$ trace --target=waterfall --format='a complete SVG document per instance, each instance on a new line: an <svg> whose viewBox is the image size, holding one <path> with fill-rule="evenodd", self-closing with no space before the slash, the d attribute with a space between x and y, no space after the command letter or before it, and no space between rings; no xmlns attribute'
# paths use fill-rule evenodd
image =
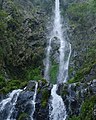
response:
<svg viewBox="0 0 96 120"><path fill-rule="evenodd" d="M35 84L35 90L34 94L33 99L31 102L31 103L33 106L33 108L30 116L31 120L35 120L33 119L33 115L35 111L35 103L37 92L38 84L39 83L35 82L36 86Z"/></svg>
<svg viewBox="0 0 96 120"><path fill-rule="evenodd" d="M63 82L65 83L67 80L68 76L68 72L69 62L71 54L71 45L72 44L68 43L69 48L68 46L67 51L69 51L67 58L67 59L64 64L64 77ZM58 80L59 80L59 79L58 78Z"/></svg>
<svg viewBox="0 0 96 120"><path fill-rule="evenodd" d="M52 120L65 120L67 116L66 111L66 109L63 101L61 97L62 96L57 95L56 90L57 92L57 85L53 85L53 87L51 93L52 98L51 101L51 105L49 107L49 113L50 111L49 115L49 119ZM51 109L52 109L52 110L51 111Z"/></svg>
<svg viewBox="0 0 96 120"><path fill-rule="evenodd" d="M4 112L2 111L4 110L8 111L7 112L7 116L5 116L6 118L4 119L9 120L11 120L11 116L15 108L16 103L19 95L22 90L20 89L16 90L14 90L7 96L9 97L1 101L0 106L0 113ZM15 118L12 118L12 120L15 120ZM9 110L7 110L7 109L8 109Z"/></svg>
<svg viewBox="0 0 96 120"><path fill-rule="evenodd" d="M22 90L20 89L16 90L13 90L9 95L8 93L8 97L0 102L0 120L2 119L3 120L3 119L6 120L16 120L16 115L17 117L16 112L17 112L16 109L16 105L18 102L18 98L21 94L21 96L25 94L26 95L25 93L28 93L25 91L26 87ZM35 102L37 93L38 83L39 82L35 82L35 88L32 100L30 97L30 100L26 103L32 105L32 109L30 108L31 113L29 113L30 119L30 120L34 120L33 117L33 115L35 111Z"/></svg>
<svg viewBox="0 0 96 120"><path fill-rule="evenodd" d="M57 78L57 82L60 83L66 82L68 77L68 69L69 63L71 52L71 44L66 41L67 36L66 29L67 28L63 28L62 30L62 26L60 12L60 4L59 0L55 0L55 15L53 25L53 29L50 34L49 39L48 45L47 48L46 56L45 65L44 77L48 82L50 79L49 73L50 71L50 57L52 46L51 46L53 38L57 38L58 39L60 43L59 54L59 69ZM64 34L63 32L64 29ZM67 57L66 55L67 53Z"/></svg>
<svg viewBox="0 0 96 120"><path fill-rule="evenodd" d="M10 120L11 118L11 116L15 108L16 103L19 95L22 90L17 90L16 95L16 96L13 103L12 102L12 107L7 118L7 120Z"/></svg>
<svg viewBox="0 0 96 120"><path fill-rule="evenodd" d="M46 64L45 62L46 65L45 66L44 77L49 83L49 74L50 62L50 57L51 47L51 43L52 39L50 37L49 43L47 48L46 59Z"/></svg>
<svg viewBox="0 0 96 120"><path fill-rule="evenodd" d="M59 37L60 43L60 50L59 48L60 55L59 68L58 78L58 82L61 83L63 81L64 77L64 59L65 53L64 55L65 51L64 53L65 47L65 35L63 38L62 27L60 13L60 9L59 5L60 7L59 3L60 5L59 0L55 0L55 13L54 26L54 32L58 34L55 34L58 39Z"/></svg>
<svg viewBox="0 0 96 120"><path fill-rule="evenodd" d="M50 72L50 61L52 45L51 46L53 38L55 38L56 37L59 41L60 46L59 49L59 68L58 72L57 81L58 84L65 83L67 81L68 77L68 69L69 63L71 52L71 44L66 41L67 37L66 28L64 28L62 29L61 17L60 12L60 4L59 0L55 0L55 15L53 25L53 30L51 31L51 35L49 36L50 40L49 38L49 43L47 47L46 59L45 68L44 78L48 81L50 80L49 74ZM63 101L61 97L62 96L60 96L56 93L57 89L57 85L53 85L53 87L51 91L51 98L49 108L49 120L65 120L67 116L66 109ZM66 27L66 24L65 25Z"/></svg>

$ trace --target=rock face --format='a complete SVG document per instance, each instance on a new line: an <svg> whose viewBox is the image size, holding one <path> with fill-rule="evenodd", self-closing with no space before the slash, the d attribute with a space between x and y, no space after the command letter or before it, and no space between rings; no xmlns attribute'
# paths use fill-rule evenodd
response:
<svg viewBox="0 0 96 120"><path fill-rule="evenodd" d="M36 99L35 104L35 112L33 116L34 119L37 120L41 120L45 119L43 120L48 120L49 118L49 109L48 102L50 97L51 91L52 86L51 88L50 84L46 83L46 81L42 82L43 81L39 81L38 84ZM31 81L30 81L28 85L25 90L25 91L22 92L18 98L17 105L16 103L16 108L18 112L17 120L18 119L22 116L22 112L23 113L27 114L26 119L30 120L30 116L33 109L32 103L30 103L30 100L34 99L33 98L34 92L30 92L33 91L34 91L35 86L35 82Z"/></svg>
<svg viewBox="0 0 96 120"><path fill-rule="evenodd" d="M70 85L66 84L58 85L58 89L57 93L62 96L63 99L66 106L67 111L69 118L73 116L78 116L82 113L82 109L83 103L87 100L88 100L93 96L95 96L94 99L95 97L95 101L96 99L96 79L93 80L93 81L86 83L78 83L68 84ZM90 115L93 114L94 110L96 109L94 107L96 106L93 106L93 110L92 110ZM95 115L93 115L92 118L92 120L96 119L95 118ZM86 106L85 110L86 112L86 108L89 106ZM94 105L96 104L94 103L93 103Z"/></svg>
<svg viewBox="0 0 96 120"><path fill-rule="evenodd" d="M34 116L36 120L49 120L49 101L51 94L52 85L51 85L47 83L47 84L42 86L42 82L40 85L39 83L39 90L37 96L36 102L36 106Z"/></svg>
<svg viewBox="0 0 96 120"><path fill-rule="evenodd" d="M9 99L7 95L5 99L4 98L3 105L1 100L0 107L0 120L8 119L8 117L9 115L11 119L22 120L31 120L32 115L31 117L32 112L34 113L33 116L34 119L37 120L48 120L49 118L49 109L48 102L50 98L51 92L51 90L52 86L48 83L45 81L40 81L38 82L37 91L35 91L36 83L35 81L30 81L24 90L20 91L17 98L16 95L17 93L12 96L13 95L11 95ZM33 101L34 97L34 93L36 92L36 97L35 101ZM35 111L33 111L34 109L34 103L32 102L35 102ZM10 100L9 101L9 102L6 101ZM14 93L10 93L12 94L13 94ZM10 112L11 111L13 112Z"/></svg>
<svg viewBox="0 0 96 120"><path fill-rule="evenodd" d="M87 82L89 77L89 81L95 79L96 77L96 70L95 65L96 67L96 62L95 58L96 58L95 52L96 48L94 45L96 41L96 38L94 26L96 26L96 21L94 21L96 18L96 14L93 13L96 11L96 9L94 7L96 3L95 4L94 0L90 2L89 0L88 1L86 0L78 0L73 1L69 1L70 3L71 4L66 3L66 14L69 19L69 28L68 32L70 40L70 42L72 46L72 53L70 61L69 72L69 77L71 78L76 77L76 80L75 78L74 82L78 81L82 80L80 81L87 80ZM90 8L91 6L91 10Z"/></svg>

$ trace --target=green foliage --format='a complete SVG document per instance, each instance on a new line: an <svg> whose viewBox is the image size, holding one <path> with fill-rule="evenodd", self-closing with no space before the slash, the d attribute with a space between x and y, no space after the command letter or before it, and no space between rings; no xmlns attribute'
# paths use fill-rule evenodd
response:
<svg viewBox="0 0 96 120"><path fill-rule="evenodd" d="M8 15L5 11L1 10L0 11L0 37L1 39L1 35L4 34L5 31L7 26L6 22L6 18Z"/></svg>
<svg viewBox="0 0 96 120"><path fill-rule="evenodd" d="M41 70L38 68L33 68L35 69L31 68L28 70L27 69L26 78L26 79L31 80L41 80L42 79Z"/></svg>
<svg viewBox="0 0 96 120"><path fill-rule="evenodd" d="M93 96L85 101L82 106L81 111L81 115L80 116L82 120L92 120L93 118L93 109L95 104L96 106L96 95L94 96Z"/></svg>
<svg viewBox="0 0 96 120"><path fill-rule="evenodd" d="M72 83L85 81L84 80L84 76L88 75L93 67L96 63L96 62L94 62L90 61L93 63L88 63L90 64L86 63L85 62L84 66L81 66L83 67L79 69L74 77L69 80L68 83ZM93 80L96 76L92 76L94 77L91 79L90 80L90 81Z"/></svg>
<svg viewBox="0 0 96 120"><path fill-rule="evenodd" d="M89 0L89 8L92 14L93 12L95 15L96 9L96 0Z"/></svg>
<svg viewBox="0 0 96 120"><path fill-rule="evenodd" d="M2 89L6 84L5 80L1 74L0 76L0 89Z"/></svg>
<svg viewBox="0 0 96 120"><path fill-rule="evenodd" d="M73 21L70 21L73 25L74 23L84 24L85 23L85 19L84 19L86 17L87 14L86 13L88 9L88 3L75 3L70 5L68 9L67 10L68 15L70 16ZM73 22L74 21L74 22Z"/></svg>
<svg viewBox="0 0 96 120"><path fill-rule="evenodd" d="M27 85L27 81L19 80L11 80L5 81L5 80L1 75L0 78L0 93L6 94L15 89L18 89L23 88Z"/></svg>
<svg viewBox="0 0 96 120"><path fill-rule="evenodd" d="M74 3L69 5L67 9L67 13L69 17L70 21L69 19L70 26L71 25L75 27L82 26L80 27L85 27L87 24L87 29L88 27L89 26L90 28L90 20L94 19L95 16L96 18L96 4L95 0L88 0L90 1L85 2L87 1ZM89 21L89 25L88 24Z"/></svg>
<svg viewBox="0 0 96 120"><path fill-rule="evenodd" d="M54 84L56 83L57 78L58 66L57 64L53 64L51 67L50 74L50 79L51 81L50 82Z"/></svg>
<svg viewBox="0 0 96 120"><path fill-rule="evenodd" d="M81 120L79 116L72 116L72 117L67 120Z"/></svg>
<svg viewBox="0 0 96 120"><path fill-rule="evenodd" d="M96 16L96 12L94 12L96 9L96 7L94 7L96 4L95 0L87 0L89 1L76 2L70 3L66 9L67 9L66 11L69 18L69 23L73 30L72 34L73 38L73 40L72 44L74 49L77 53L76 57L73 58L74 63L74 67L70 67L69 72L70 77L71 76L74 70L76 72L75 76L68 81L70 83L78 82L81 81L81 82L85 80L86 76L88 76L88 75L93 67L96 63L96 37L95 33L94 24ZM96 78L95 74L94 76L93 74L93 78L89 79L91 80L95 78ZM83 44L86 47L85 49L83 46ZM80 39L79 37L80 35ZM91 37L91 41L90 39ZM85 31L87 32L84 32Z"/></svg>
<svg viewBox="0 0 96 120"><path fill-rule="evenodd" d="M94 117L93 113L94 107L96 104L96 95L92 96L91 97L91 98L86 99L82 105L80 114L78 115L80 116L73 116L68 119L69 120L94 120L95 117Z"/></svg>
<svg viewBox="0 0 96 120"><path fill-rule="evenodd" d="M3 51L1 47L0 48L0 58L2 58Z"/></svg>
<svg viewBox="0 0 96 120"><path fill-rule="evenodd" d="M41 12L37 9L38 8L33 6L33 1L32 4L32 8L27 6L28 7L25 7L24 3L29 3L26 1L24 1L22 5L21 3L23 2L19 1L17 2L13 0L7 0L5 6L7 5L8 6L3 9L5 10L0 10L0 70L2 65L3 67L3 62L7 65L6 70L9 76L13 79L29 79L27 80L33 79L37 80L42 78L39 68L36 67L40 66L41 68L42 64L42 61L44 53L44 49L41 42L44 40L42 40L44 36L43 34L44 32L44 20L43 13L38 13ZM29 44L32 40L34 40L33 43L34 45L31 48ZM19 54L21 51L23 55L22 57ZM29 68L29 66L35 67L33 68ZM28 12L26 15L25 11L29 11ZM24 6L26 9L22 10ZM29 29L31 33L29 36ZM34 44L35 42L37 44ZM30 16L29 14L30 11ZM31 6L30 4L29 6ZM27 15L27 19L26 17ZM29 39L30 37L30 41ZM27 74L26 72L27 70ZM35 68L37 69L34 69Z"/></svg>
<svg viewBox="0 0 96 120"><path fill-rule="evenodd" d="M48 102L49 97L49 93L48 90L45 89L41 91L42 93L42 97L41 104L43 108L45 108Z"/></svg>
<svg viewBox="0 0 96 120"><path fill-rule="evenodd" d="M67 12L71 12L71 14L81 16L85 14L85 11L87 11L88 3L84 3L80 2L82 3L75 3L70 5ZM82 13L83 13L83 14L82 15Z"/></svg>
<svg viewBox="0 0 96 120"><path fill-rule="evenodd" d="M21 113L18 118L18 120L24 120L28 118L29 117L27 113L23 112L25 113Z"/></svg>

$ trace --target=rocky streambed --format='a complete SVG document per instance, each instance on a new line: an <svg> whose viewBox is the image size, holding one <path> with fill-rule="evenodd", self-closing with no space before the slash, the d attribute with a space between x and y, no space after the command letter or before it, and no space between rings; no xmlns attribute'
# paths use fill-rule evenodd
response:
<svg viewBox="0 0 96 120"><path fill-rule="evenodd" d="M95 120L96 114L95 115L96 107L96 80L94 79L93 81L86 83L79 83L67 84L58 84L58 88L57 93L59 95L63 98L64 103L66 107L68 118L68 119L74 116L80 116L81 113L83 116L83 112L87 112L86 109L87 109L89 113L90 110L90 114L92 116L92 120ZM35 81L29 81L28 85L23 89L21 90L16 101L16 94L13 95L9 103L8 100L8 95L4 96L1 100L0 105L0 120L5 120L9 112L13 108L10 118L13 118L17 120L31 120L30 116L33 109L34 109L34 104L33 106L32 102L34 95L36 83ZM49 120L49 101L52 96L51 95L51 90L53 85L48 83L45 81L38 81L38 85L37 90L35 102L35 110L33 116L34 119L37 120ZM4 102L5 99L6 103L5 101L5 108L3 103L3 109L1 109L2 107L2 101ZM81 119L84 119L82 115ZM90 105L88 106L86 106L87 104ZM90 109L89 111L89 106L91 106L90 107ZM15 104L13 104L14 102L15 100ZM7 98L7 102L6 100ZM13 107L14 105L14 109Z"/></svg>

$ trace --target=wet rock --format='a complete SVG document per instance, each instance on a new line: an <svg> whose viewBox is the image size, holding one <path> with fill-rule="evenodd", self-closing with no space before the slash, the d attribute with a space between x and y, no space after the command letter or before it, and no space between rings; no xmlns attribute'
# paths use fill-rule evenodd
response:
<svg viewBox="0 0 96 120"><path fill-rule="evenodd" d="M92 95L96 95L96 80L94 79L93 81L86 83L79 83L81 82L70 84L64 84L58 85L58 88L57 93L62 96L64 102L66 106L67 114L70 116L79 115L81 110L81 107L83 103L86 99L86 98L90 98Z"/></svg>
<svg viewBox="0 0 96 120"><path fill-rule="evenodd" d="M38 119L41 120L49 120L49 101L51 94L52 85L51 85L48 83L44 85L44 83L42 87L40 82L37 95L36 100L36 109L34 115L35 119L38 120Z"/></svg>
<svg viewBox="0 0 96 120"><path fill-rule="evenodd" d="M33 80L29 81L29 82L26 88L25 89L25 90L34 91L36 83L34 80Z"/></svg>

